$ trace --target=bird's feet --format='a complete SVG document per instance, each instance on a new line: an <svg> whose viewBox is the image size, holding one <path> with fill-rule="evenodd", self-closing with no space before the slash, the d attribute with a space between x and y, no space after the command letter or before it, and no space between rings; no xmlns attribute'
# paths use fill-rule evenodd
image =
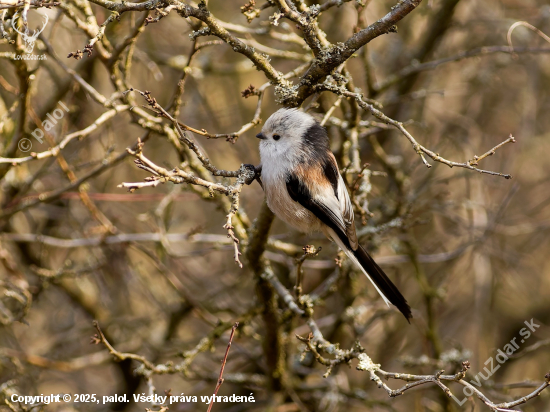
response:
<svg viewBox="0 0 550 412"><path fill-rule="evenodd" d="M242 167L248 172L246 177L245 178L245 184L250 185L254 180L258 179L259 183L260 182L261 170L261 165L257 167L251 164L243 164Z"/></svg>

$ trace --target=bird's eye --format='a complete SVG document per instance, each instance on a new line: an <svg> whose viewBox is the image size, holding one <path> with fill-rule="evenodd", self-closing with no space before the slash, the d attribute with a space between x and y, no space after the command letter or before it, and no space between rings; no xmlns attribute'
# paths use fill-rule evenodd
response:
<svg viewBox="0 0 550 412"><path fill-rule="evenodd" d="M278 140L282 137L281 136L277 134L274 134L273 137L273 139L277 141Z"/></svg>

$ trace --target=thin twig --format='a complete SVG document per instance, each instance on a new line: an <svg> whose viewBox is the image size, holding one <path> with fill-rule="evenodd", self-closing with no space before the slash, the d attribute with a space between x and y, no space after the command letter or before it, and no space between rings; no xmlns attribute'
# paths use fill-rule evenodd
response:
<svg viewBox="0 0 550 412"><path fill-rule="evenodd" d="M312 245L306 245L303 249L304 253L301 257L297 259L296 263L296 284L294 288L295 293L298 298L300 298L302 291L303 268L302 267L306 259L317 256L321 252L322 248L316 248Z"/></svg>
<svg viewBox="0 0 550 412"><path fill-rule="evenodd" d="M239 325L239 322L235 322L232 328L228 344L225 353L222 363L217 383L212 399L208 408L206 412L210 412L213 406L214 398L217 394L220 388L224 381L223 376L224 369L227 361L228 356L232 343L235 331Z"/></svg>

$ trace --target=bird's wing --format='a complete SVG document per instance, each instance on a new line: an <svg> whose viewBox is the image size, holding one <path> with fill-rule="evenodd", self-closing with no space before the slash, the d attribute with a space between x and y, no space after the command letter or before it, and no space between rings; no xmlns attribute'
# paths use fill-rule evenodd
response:
<svg viewBox="0 0 550 412"><path fill-rule="evenodd" d="M384 272L375 262L365 249L358 245L354 222L353 209L343 179L338 171L333 155L330 160L323 166L319 165L299 166L294 173L289 173L286 177L286 186L291 199L297 202L312 213L328 227L326 233L366 275L387 304L392 303L402 312L408 321L412 316L410 308L406 300Z"/></svg>
<svg viewBox="0 0 550 412"><path fill-rule="evenodd" d="M357 250L358 242L355 229L353 208L343 180L340 174L333 154L329 152L326 163L322 165L317 163L299 168L293 173L289 173L286 178L286 184L288 192L292 200L296 201L311 212L326 225L334 230L346 245L353 250Z"/></svg>
<svg viewBox="0 0 550 412"><path fill-rule="evenodd" d="M358 246L358 242L354 220L354 213L352 204L343 178L339 172L336 160L333 154L330 152L329 160L325 166L325 170L330 169L330 171L325 173L327 176L332 175L331 179L337 182L337 184L333 186L335 190L335 194L338 199L342 216L345 226L345 232L348 238L352 250L356 250Z"/></svg>

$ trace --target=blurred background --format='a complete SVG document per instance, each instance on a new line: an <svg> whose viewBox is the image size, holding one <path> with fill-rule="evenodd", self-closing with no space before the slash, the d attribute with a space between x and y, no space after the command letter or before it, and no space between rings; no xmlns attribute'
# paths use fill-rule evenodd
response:
<svg viewBox="0 0 550 412"><path fill-rule="evenodd" d="M173 113L181 92L177 118L187 126L222 134L235 132L254 118L259 98L241 94L251 85L258 89L268 81L246 58L209 35L194 38L201 47L189 64L194 42L189 35L202 26L173 12L145 25L145 12L127 12L106 26L105 37L80 59L65 57L86 45L111 12L86 0L62 0L58 7L29 10L29 27L41 26L44 14L50 17L32 52L46 59L30 61L12 59L25 49L20 37L12 30L13 8L3 9L7 38L0 40L0 345L0 409L26 412L30 407L8 401L11 395L84 394L161 394L212 395L233 322L239 321L219 395L254 395L255 403L215 403L212 411L481 411L490 409L476 398L459 407L435 385L421 385L392 400L353 362L335 367L329 375L294 335L307 336L310 330L303 320L291 313L277 294L270 304L278 322L269 325L255 275L244 257L242 270L234 263L233 248L226 236L227 198L187 184L167 183L130 192L117 186L124 182L141 182L150 174L138 168L125 150L145 138L144 155L164 168L189 167L190 157L164 128L138 93L121 94L130 87L150 91L159 104ZM465 359L472 363L467 380L492 368L486 362L515 337L520 349L482 384L482 392L496 404L532 393L550 370L550 189L550 44L532 30L520 25L510 34L518 53L510 53L506 33L516 21L525 21L550 36L550 6L544 0L426 0L398 24L398 32L377 37L346 62L347 75L365 96L377 101L386 115L403 122L418 142L447 159L461 163L481 155L513 135L517 139L481 161L479 167L513 176L509 179L436 163L428 170L405 137L343 99L325 122L341 169L350 164L351 123L360 120L355 129L363 173L349 169L346 178L355 193L356 221L361 240L408 300L415 316L410 326L395 308L387 308L365 277L344 262L337 266L338 249L319 234L302 235L275 218L265 256L280 282L293 294L297 258L306 244L323 247L319 255L304 262L304 293L316 295L313 316L327 340L347 350L358 340L368 355L386 371L417 374L456 373ZM251 23L241 12L245 0L209 1L208 9L230 32L269 57L274 68L285 74L313 59L294 24L282 18L278 27L268 23L276 9L258 0ZM389 12L395 1L335 2L323 0L327 5L318 21L331 43L341 42ZM237 170L242 163L259 164L257 124L230 142L188 133L219 169ZM176 374L139 373L141 362L128 359L116 363L103 344L90 344L96 319L114 349L142 356L154 364L184 365ZM161 404L116 403L61 403L34 406L33 410L162 410ZM263 191L256 182L241 191L239 220L246 231L262 209ZM327 92L308 99L303 105L320 120L339 98ZM62 105L68 109L41 141L30 134ZM263 95L260 118L264 121L278 108L272 86ZM550 410L549 390L516 410ZM207 410L204 403L182 402L168 406L171 411ZM531 318L540 327L520 344L520 331ZM271 329L277 332L279 347L271 347L265 337ZM463 399L462 386L450 382L449 387L458 400ZM396 390L406 382L391 379L385 383ZM211 180L230 185L234 180L205 175ZM41 156L65 140L58 153Z"/></svg>

